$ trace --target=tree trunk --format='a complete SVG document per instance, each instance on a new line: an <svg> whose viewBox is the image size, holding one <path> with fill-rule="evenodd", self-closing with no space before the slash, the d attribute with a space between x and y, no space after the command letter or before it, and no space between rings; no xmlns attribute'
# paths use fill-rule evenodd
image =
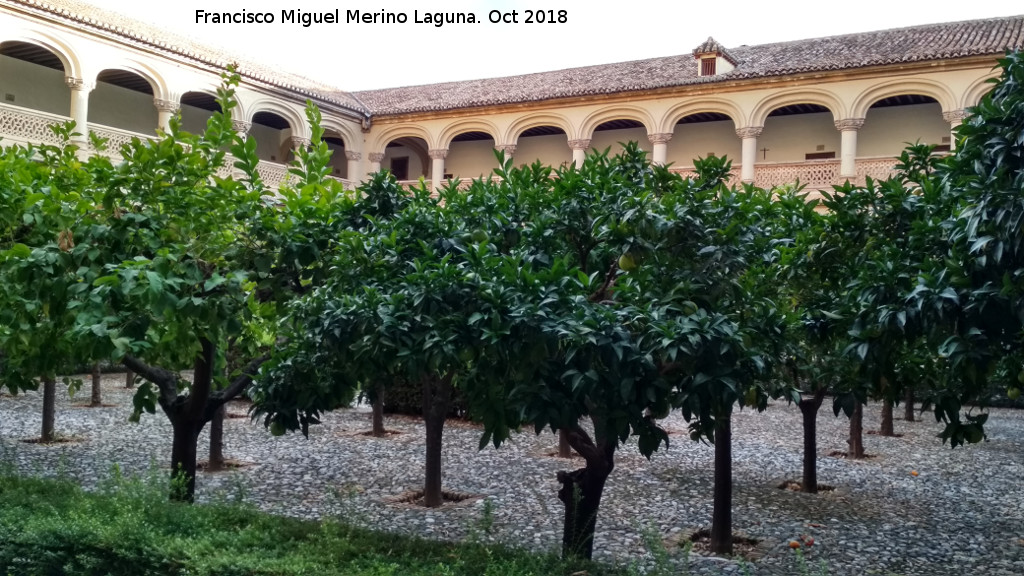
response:
<svg viewBox="0 0 1024 576"><path fill-rule="evenodd" d="M440 378L433 376L425 377L423 382L424 406L424 416L426 436L425 473L424 494L424 506L429 508L438 507L443 503L442 484L442 463L443 429L451 399L453 371Z"/></svg>
<svg viewBox="0 0 1024 576"><path fill-rule="evenodd" d="M851 459L862 459L865 455L863 443L863 405L857 401L853 414L850 419L850 433L848 442L849 448L847 457Z"/></svg>
<svg viewBox="0 0 1024 576"><path fill-rule="evenodd" d="M384 398L385 386L379 382L375 385L374 400L373 398L371 419L372 425L372 436L377 437L384 437L386 432L384 424L384 417L383 413L384 407Z"/></svg>
<svg viewBox="0 0 1024 576"><path fill-rule="evenodd" d="M564 506L563 535L563 557L592 558L596 523L604 487L607 479L614 467L615 440L594 443L584 431L578 427L565 434L573 449L585 457L586 463L585 467L571 472L561 471L557 472L557 479L562 485L557 495Z"/></svg>
<svg viewBox="0 0 1024 576"><path fill-rule="evenodd" d="M733 550L731 529L732 477L731 422L730 414L717 419L715 425L714 489L713 494L713 514L710 538L710 548L712 553L721 554L732 554Z"/></svg>
<svg viewBox="0 0 1024 576"><path fill-rule="evenodd" d="M814 398L802 398L798 404L802 416L803 434L803 469L801 491L805 493L817 494L817 469L816 418L825 396L825 388L815 392Z"/></svg>
<svg viewBox="0 0 1024 576"><path fill-rule="evenodd" d="M183 414L171 419L173 432L171 463L172 467L170 499L174 501L194 502L197 466L197 450L198 438L203 426L203 422L190 419Z"/></svg>
<svg viewBox="0 0 1024 576"><path fill-rule="evenodd" d="M125 384L125 388L130 389L134 388L135 384L135 377L136 375L134 371L129 368L126 373Z"/></svg>
<svg viewBox="0 0 1024 576"><path fill-rule="evenodd" d="M52 442L55 438L54 433L55 411L56 382L54 377L50 376L42 376L43 392L42 424L40 441L44 443Z"/></svg>
<svg viewBox="0 0 1024 576"><path fill-rule="evenodd" d="M908 386L905 392L904 407L904 419L908 422L915 422L914 406L915 398L913 387L908 385Z"/></svg>
<svg viewBox="0 0 1024 576"><path fill-rule="evenodd" d="M569 459L572 457L572 449L568 439L567 433L564 429L558 431L558 452L557 456L560 458Z"/></svg>
<svg viewBox="0 0 1024 576"><path fill-rule="evenodd" d="M881 416L880 435L890 437L895 437L893 417L893 402L887 398L883 400L881 412Z"/></svg>
<svg viewBox="0 0 1024 576"><path fill-rule="evenodd" d="M216 411L213 418L210 423L209 452L207 470L213 471L222 470L225 464L223 436L223 429L225 417L225 406L221 405Z"/></svg>
<svg viewBox="0 0 1024 576"><path fill-rule="evenodd" d="M102 374L100 364L101 363L97 362L93 364L91 377L92 377L91 395L90 406L93 407L98 407L102 405L102 395L101 382Z"/></svg>

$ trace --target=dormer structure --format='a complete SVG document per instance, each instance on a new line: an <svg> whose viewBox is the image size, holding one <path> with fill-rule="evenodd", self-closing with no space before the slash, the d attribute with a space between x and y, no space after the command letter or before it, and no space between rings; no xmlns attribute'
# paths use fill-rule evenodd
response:
<svg viewBox="0 0 1024 576"><path fill-rule="evenodd" d="M722 45L709 36L707 40L693 50L693 54L698 66L698 76L713 76L731 71L736 67L737 62Z"/></svg>

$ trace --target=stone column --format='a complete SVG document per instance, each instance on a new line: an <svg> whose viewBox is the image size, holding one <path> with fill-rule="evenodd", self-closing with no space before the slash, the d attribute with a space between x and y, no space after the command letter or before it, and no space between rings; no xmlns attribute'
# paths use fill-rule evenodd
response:
<svg viewBox="0 0 1024 576"><path fill-rule="evenodd" d="M951 133L950 136L950 152L954 151L956 146L956 130L963 121L968 115L967 111L963 109L957 109L943 112L943 119L950 124Z"/></svg>
<svg viewBox="0 0 1024 576"><path fill-rule="evenodd" d="M357 183L364 179L364 175L360 173L360 169L361 153L346 150L347 166L347 179L355 183Z"/></svg>
<svg viewBox="0 0 1024 576"><path fill-rule="evenodd" d="M445 159L449 149L431 149L428 153L432 161L431 178L432 190L436 191L440 188L444 175Z"/></svg>
<svg viewBox="0 0 1024 576"><path fill-rule="evenodd" d="M386 155L382 152L378 152L374 153L369 153L368 158L370 162L370 173L375 173L381 171L381 163Z"/></svg>
<svg viewBox="0 0 1024 576"><path fill-rule="evenodd" d="M495 150L504 153L504 157L506 161L513 160L516 148L516 144L509 144L505 145L501 145L495 146Z"/></svg>
<svg viewBox="0 0 1024 576"><path fill-rule="evenodd" d="M848 118L834 122L836 129L841 132L840 167L840 178L847 179L854 179L857 174L856 168L857 146L858 131L864 124L865 118Z"/></svg>
<svg viewBox="0 0 1024 576"><path fill-rule="evenodd" d="M656 133L647 135L653 146L652 155L652 164L662 166L667 163L667 143L672 139L673 133Z"/></svg>
<svg viewBox="0 0 1024 576"><path fill-rule="evenodd" d="M167 100L158 98L154 98L154 105L158 112L158 130L165 131L169 130L169 123L172 115L178 112L180 108L180 104L172 100Z"/></svg>
<svg viewBox="0 0 1024 576"><path fill-rule="evenodd" d="M757 139L761 134L763 130L763 126L748 126L748 127L737 129L736 133L742 140L741 177L742 182L747 183L753 183L755 180L755 166L757 150Z"/></svg>
<svg viewBox="0 0 1024 576"><path fill-rule="evenodd" d="M88 83L82 79L71 77L65 77L65 83L70 89L70 117L76 124L74 131L80 134L72 137L72 141L81 144L88 143L88 102L89 94L94 87L94 84Z"/></svg>
<svg viewBox="0 0 1024 576"><path fill-rule="evenodd" d="M577 139L568 141L569 146L572 150L573 163L577 168L581 167L585 159L586 153L590 146L590 139Z"/></svg>

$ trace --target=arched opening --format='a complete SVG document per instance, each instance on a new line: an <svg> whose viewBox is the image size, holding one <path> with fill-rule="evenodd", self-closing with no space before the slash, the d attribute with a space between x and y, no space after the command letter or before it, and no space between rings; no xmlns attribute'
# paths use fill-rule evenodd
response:
<svg viewBox="0 0 1024 576"><path fill-rule="evenodd" d="M329 132L324 135L323 139L332 153L330 161L330 176L343 179L348 179L348 164L345 145L344 141L338 133Z"/></svg>
<svg viewBox="0 0 1024 576"><path fill-rule="evenodd" d="M64 82L65 69L61 60L53 53L39 45L18 41L0 42L0 76L3 80L3 85L0 103L68 117L70 107L69 91Z"/></svg>
<svg viewBox="0 0 1024 576"><path fill-rule="evenodd" d="M714 156L727 157L738 165L741 158L741 141L736 135L734 121L727 115L716 112L698 112L681 117L674 127L672 139L668 142L667 161L672 167L682 171L687 171L694 166L694 159Z"/></svg>
<svg viewBox="0 0 1024 576"><path fill-rule="evenodd" d="M758 141L757 163L800 162L815 160L835 159L840 156L841 136L835 126L835 118L829 109L818 104L806 103L797 103L776 108L769 113Z"/></svg>
<svg viewBox="0 0 1024 576"><path fill-rule="evenodd" d="M105 136L110 136L100 127L106 127L148 136L153 134L158 124L158 113L154 103L154 91L149 81L141 75L130 71L118 69L106 69L97 76L95 89L89 94L88 120L91 130L98 132Z"/></svg>
<svg viewBox="0 0 1024 576"><path fill-rule="evenodd" d="M880 157L894 157L899 155L907 144L918 142L936 145L937 149L948 151L950 143L950 124L943 119L941 106L938 101L929 96L916 94L889 96L873 103L867 112L864 124L858 135L858 156L867 158Z"/></svg>
<svg viewBox="0 0 1024 576"><path fill-rule="evenodd" d="M263 161L281 164L286 164L293 158L291 138L292 128L287 119L276 113L268 111L259 111L253 117L248 136L256 139L257 145L256 149L258 158Z"/></svg>
<svg viewBox="0 0 1024 576"><path fill-rule="evenodd" d="M404 182L415 182L420 178L431 179L430 170L432 165L427 142L423 138L409 136L395 139L386 145L383 159L380 166L382 170L389 170L397 180Z"/></svg>
<svg viewBox="0 0 1024 576"><path fill-rule="evenodd" d="M647 135L647 131L642 122L629 119L613 119L602 123L595 127L590 144L591 148L602 151L610 148L609 154L614 155L621 151L623 143L634 141L638 143L641 149L647 151L649 157L652 147Z"/></svg>
<svg viewBox="0 0 1024 576"><path fill-rule="evenodd" d="M572 163L572 151L569 147L566 132L561 128L549 125L543 125L530 128L521 133L516 143L515 161L517 165L530 164L535 161L539 161L543 164L554 167L567 166Z"/></svg>
<svg viewBox="0 0 1024 576"><path fill-rule="evenodd" d="M204 131L210 117L216 112L220 112L221 108L214 95L203 92L190 92L183 94L180 100L181 125L185 131L193 133L200 133Z"/></svg>
<svg viewBox="0 0 1024 576"><path fill-rule="evenodd" d="M495 147L496 143L492 135L481 131L467 131L456 135L451 141L445 164L446 178L449 174L455 178L476 178L490 174L497 168L497 162L495 154Z"/></svg>

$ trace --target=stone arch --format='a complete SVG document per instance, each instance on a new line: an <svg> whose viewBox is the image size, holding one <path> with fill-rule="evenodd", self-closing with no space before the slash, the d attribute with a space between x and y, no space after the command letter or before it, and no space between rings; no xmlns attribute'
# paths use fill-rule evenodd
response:
<svg viewBox="0 0 1024 576"><path fill-rule="evenodd" d="M723 114L732 120L735 128L740 128L745 116L742 110L731 101L723 100L703 99L699 100L691 100L674 105L664 113L659 123L659 132L671 133L676 125L685 117L705 113Z"/></svg>
<svg viewBox="0 0 1024 576"><path fill-rule="evenodd" d="M263 112L275 114L285 120L289 126L291 131L291 135L302 137L309 137L305 116L294 108L285 104L280 100L268 98L262 98L247 104L243 118L248 122L253 122L257 115Z"/></svg>
<svg viewBox="0 0 1024 576"><path fill-rule="evenodd" d="M894 96L916 94L930 97L937 101L943 110L951 110L957 108L957 100L952 94L948 87L938 82L922 78L890 80L872 87L862 92L855 100L849 117L856 118L865 118L868 110L873 104L881 100Z"/></svg>
<svg viewBox="0 0 1024 576"><path fill-rule="evenodd" d="M101 134L112 139L114 149L123 136L101 127L106 127L150 136L156 130L158 123L158 113L155 103L162 95L160 85L153 77L126 66L103 67L91 79L95 86L88 96L88 119L90 130L105 132Z"/></svg>
<svg viewBox="0 0 1024 576"><path fill-rule="evenodd" d="M465 119L460 119L446 126L442 129L438 138L439 148L447 149L455 137L461 134L472 132L479 132L489 134L497 145L500 131L496 125L486 119L478 118L467 118Z"/></svg>
<svg viewBox="0 0 1024 576"><path fill-rule="evenodd" d="M400 138L417 138L422 140L428 148L434 148L432 135L425 129L418 125L402 124L386 126L375 134L368 144L367 151L371 153L383 151L389 143Z"/></svg>
<svg viewBox="0 0 1024 576"><path fill-rule="evenodd" d="M583 121L578 132L578 138L592 139L596 128L604 123L615 120L630 120L641 124L648 134L655 133L657 125L646 108L637 105L618 104L597 110L588 115Z"/></svg>
<svg viewBox="0 0 1024 576"><path fill-rule="evenodd" d="M98 71L88 79L94 82L101 81L99 77L104 73L120 71L133 74L145 80L149 85L153 98L157 99L174 100L173 96L166 80L158 71L150 66L131 58L119 57L106 61L98 62L94 69Z"/></svg>
<svg viewBox="0 0 1024 576"><path fill-rule="evenodd" d="M964 109L978 105L984 96L991 91L994 85L989 80L997 76L990 74L976 80L964 91L962 99L960 100L959 107Z"/></svg>
<svg viewBox="0 0 1024 576"><path fill-rule="evenodd" d="M532 114L516 120L507 128L501 140L503 144L516 144L521 134L530 129L545 126L550 126L558 128L565 132L568 139L573 139L577 133L574 130L572 124L566 117L559 114L551 113L543 113L541 114Z"/></svg>
<svg viewBox="0 0 1024 576"><path fill-rule="evenodd" d="M343 141L346 150L358 151L358 145L363 140L358 133L358 126L350 122L344 122L330 117L324 116L322 120L321 126L328 132L333 134Z"/></svg>
<svg viewBox="0 0 1024 576"><path fill-rule="evenodd" d="M834 121L845 118L846 109L839 97L829 91L817 89L802 89L798 90L777 93L764 98L756 105L749 117L749 126L763 126L770 113L777 109L798 104L809 104L824 107L832 113Z"/></svg>
<svg viewBox="0 0 1024 576"><path fill-rule="evenodd" d="M31 28L15 28L3 37L0 43L13 42L21 42L38 46L52 53L61 61L65 76L69 78L83 78L83 68L79 54L71 45L62 39L43 31Z"/></svg>

